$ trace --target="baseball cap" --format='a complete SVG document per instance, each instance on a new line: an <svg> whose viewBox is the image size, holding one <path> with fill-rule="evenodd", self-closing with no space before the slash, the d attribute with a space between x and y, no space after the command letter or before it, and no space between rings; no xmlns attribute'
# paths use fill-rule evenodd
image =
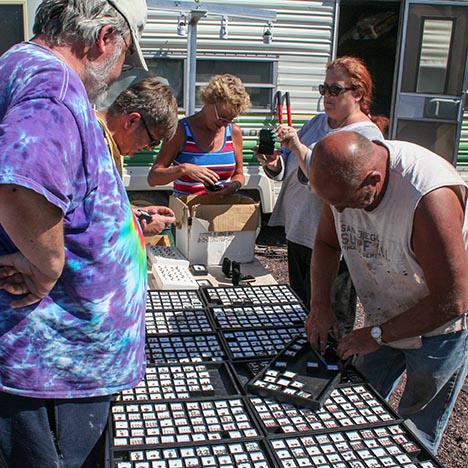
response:
<svg viewBox="0 0 468 468"><path fill-rule="evenodd" d="M146 23L147 15L147 5L145 0L108 0L109 3L125 18L130 28L133 44L134 46L132 55L127 55L125 63L138 68L148 69L144 59L142 51L139 44L139 40L141 36Z"/></svg>

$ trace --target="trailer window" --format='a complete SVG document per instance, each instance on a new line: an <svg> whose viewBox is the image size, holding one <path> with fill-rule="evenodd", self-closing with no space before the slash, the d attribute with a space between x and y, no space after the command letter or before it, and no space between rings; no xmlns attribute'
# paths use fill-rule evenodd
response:
<svg viewBox="0 0 468 468"><path fill-rule="evenodd" d="M2 54L12 46L17 43L23 41L25 38L25 32L24 7L23 2L9 2L9 4L0 2L0 55Z"/></svg>
<svg viewBox="0 0 468 468"><path fill-rule="evenodd" d="M444 93L446 88L447 73L451 40L454 28L454 24L452 20L428 19L424 19L423 22L422 40L418 73L417 92L428 93Z"/></svg>
<svg viewBox="0 0 468 468"><path fill-rule="evenodd" d="M259 109L270 109L274 90L276 86L276 62L272 60L260 59L243 60L239 59L211 59L199 58L197 62L196 82L197 90L208 83L213 75L229 73L238 76L242 81L251 99L252 107ZM201 106L202 104L198 97L197 93L196 105Z"/></svg>
<svg viewBox="0 0 468 468"><path fill-rule="evenodd" d="M253 108L270 110L276 83L277 71L277 62L272 60L220 60L200 58L197 60L196 83L196 89L197 93L196 106L201 108L202 104L198 97L198 91L200 87L206 85L212 77L217 74L232 73L240 78L250 96ZM98 106L105 107L110 105L120 92L132 84L149 76L157 76L165 79L174 91L180 108L184 107L184 58L167 58L145 58L148 66L148 72L141 69L133 69L127 72L123 72L117 81L111 85L107 95Z"/></svg>

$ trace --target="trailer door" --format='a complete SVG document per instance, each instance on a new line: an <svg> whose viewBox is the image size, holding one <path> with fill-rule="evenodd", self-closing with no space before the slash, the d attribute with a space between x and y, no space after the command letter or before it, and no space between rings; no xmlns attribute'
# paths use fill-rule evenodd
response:
<svg viewBox="0 0 468 468"><path fill-rule="evenodd" d="M401 40L400 59L398 73L390 138L411 141L426 147L439 154L454 164L456 163L457 153L463 115L463 109L467 86L468 14L468 2L443 1L422 3L417 0L408 0L405 5Z"/></svg>

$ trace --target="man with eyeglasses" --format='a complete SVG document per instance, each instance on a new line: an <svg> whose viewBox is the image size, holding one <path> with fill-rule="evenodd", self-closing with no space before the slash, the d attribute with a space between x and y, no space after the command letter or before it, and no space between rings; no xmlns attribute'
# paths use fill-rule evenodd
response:
<svg viewBox="0 0 468 468"><path fill-rule="evenodd" d="M123 155L132 156L144 149L154 150L159 144L161 140L171 139L176 129L178 120L177 108L177 102L170 87L159 79L154 77L142 80L123 90L109 107L96 112L97 117L104 130L106 141L121 177L123 170ZM157 235L175 221L175 216L172 210L166 206L151 206L144 206L144 211L137 207L133 207L134 214L138 218L145 236Z"/></svg>
<svg viewBox="0 0 468 468"><path fill-rule="evenodd" d="M147 273L145 249L140 227L132 211L91 105L120 74L124 62L146 68L138 42L146 22L147 7L144 0L44 0L38 7L33 28L34 37L9 49L0 59L0 441L0 465L10 468L80 467L87 468L103 466L103 444L111 397L115 393L135 386L145 373L144 322ZM141 139L147 139L146 131L141 129Z"/></svg>

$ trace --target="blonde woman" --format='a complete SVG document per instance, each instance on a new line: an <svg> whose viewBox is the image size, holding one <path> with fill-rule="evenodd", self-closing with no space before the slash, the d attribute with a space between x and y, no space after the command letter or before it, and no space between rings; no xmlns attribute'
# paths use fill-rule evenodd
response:
<svg viewBox="0 0 468 468"><path fill-rule="evenodd" d="M173 191L176 196L192 194L200 195L211 192L221 195L228 195L240 189L244 183L241 128L233 121L250 106L250 98L239 78L229 74L215 75L206 87L201 90L200 95L204 105L200 111L193 115L180 120L174 138L163 143L148 176L148 183L152 186L174 182Z"/></svg>

